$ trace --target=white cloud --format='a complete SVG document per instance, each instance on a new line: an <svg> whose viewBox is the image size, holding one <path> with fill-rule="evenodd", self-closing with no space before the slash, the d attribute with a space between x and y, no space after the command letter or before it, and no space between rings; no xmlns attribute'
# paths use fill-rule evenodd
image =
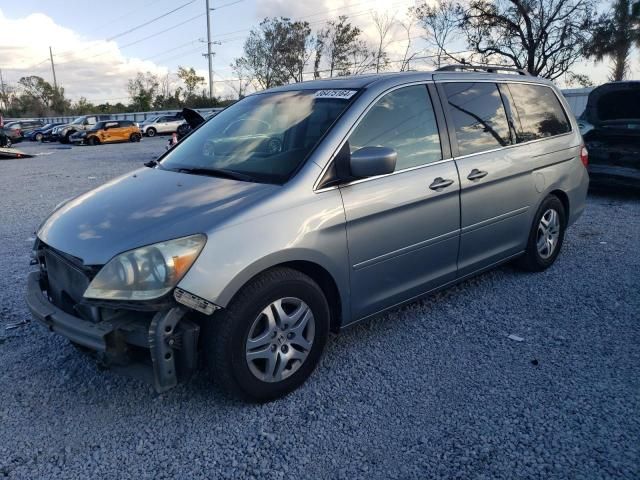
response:
<svg viewBox="0 0 640 480"><path fill-rule="evenodd" d="M140 72L150 71L163 76L167 73L167 68L154 63L123 55L115 42L99 41L87 39L70 29L57 24L47 15L40 13L31 14L23 18L9 19L0 9L0 32L2 32L2 43L0 47L0 62L5 80L14 83L22 76L38 75L53 83L51 68L48 58L48 44L53 47L58 85L64 87L67 98L77 99L82 96L94 102L110 102L127 101L127 80Z"/></svg>

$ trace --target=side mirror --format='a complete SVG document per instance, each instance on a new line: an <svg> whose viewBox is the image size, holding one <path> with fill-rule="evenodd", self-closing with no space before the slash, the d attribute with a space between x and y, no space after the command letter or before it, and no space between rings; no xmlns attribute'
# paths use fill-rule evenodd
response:
<svg viewBox="0 0 640 480"><path fill-rule="evenodd" d="M392 173L396 169L397 153L394 149L386 147L371 147L364 147L352 153L350 157L350 169L353 176L360 178L370 177Z"/></svg>

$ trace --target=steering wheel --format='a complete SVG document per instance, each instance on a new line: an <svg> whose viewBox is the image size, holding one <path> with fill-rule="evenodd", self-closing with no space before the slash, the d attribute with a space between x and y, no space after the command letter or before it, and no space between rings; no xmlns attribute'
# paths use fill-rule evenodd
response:
<svg viewBox="0 0 640 480"><path fill-rule="evenodd" d="M213 141L211 140L207 140L204 144L202 148L202 153L207 157L212 157L212 159L215 155L215 146Z"/></svg>
<svg viewBox="0 0 640 480"><path fill-rule="evenodd" d="M275 154L280 153L282 150L282 140L277 137L271 137L267 142L267 152L272 155Z"/></svg>

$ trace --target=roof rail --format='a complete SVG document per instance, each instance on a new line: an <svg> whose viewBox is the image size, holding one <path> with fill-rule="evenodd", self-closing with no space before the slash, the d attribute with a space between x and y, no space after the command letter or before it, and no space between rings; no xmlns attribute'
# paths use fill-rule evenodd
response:
<svg viewBox="0 0 640 480"><path fill-rule="evenodd" d="M483 65L461 64L454 64L450 65L447 65L436 69L435 71L440 72L470 71L476 72L497 73L501 72L516 73L525 76L531 76L530 73L523 69L513 68L496 65Z"/></svg>

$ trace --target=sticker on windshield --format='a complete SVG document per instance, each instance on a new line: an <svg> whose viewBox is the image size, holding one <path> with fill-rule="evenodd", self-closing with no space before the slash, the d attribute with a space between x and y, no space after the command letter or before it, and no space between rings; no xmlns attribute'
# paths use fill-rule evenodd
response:
<svg viewBox="0 0 640 480"><path fill-rule="evenodd" d="M356 90L336 89L330 90L320 90L315 93L314 98L333 98L350 99L356 92Z"/></svg>

